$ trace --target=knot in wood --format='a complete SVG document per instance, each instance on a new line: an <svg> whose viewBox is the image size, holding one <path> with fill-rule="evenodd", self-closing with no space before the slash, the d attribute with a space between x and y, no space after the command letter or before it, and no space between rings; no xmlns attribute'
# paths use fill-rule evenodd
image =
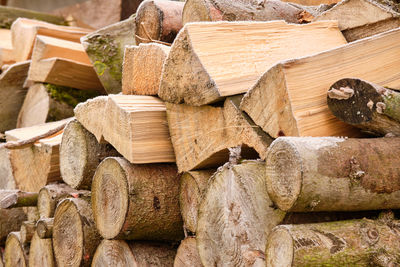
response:
<svg viewBox="0 0 400 267"><path fill-rule="evenodd" d="M379 241L379 234L378 230L372 225L367 223L362 225L361 226L360 230L362 238L365 241L369 247L375 244Z"/></svg>
<svg viewBox="0 0 400 267"><path fill-rule="evenodd" d="M386 104L382 102L377 102L376 105L376 111L380 114L384 113L383 112L386 108Z"/></svg>
<svg viewBox="0 0 400 267"><path fill-rule="evenodd" d="M350 172L349 176L352 182L359 182L359 181L365 174L365 172L361 170L360 164L358 162L354 156L350 159Z"/></svg>
<svg viewBox="0 0 400 267"><path fill-rule="evenodd" d="M328 97L332 99L342 100L346 100L350 98L354 95L354 89L353 89L349 87L340 87L339 89L333 88L331 88L328 92Z"/></svg>
<svg viewBox="0 0 400 267"><path fill-rule="evenodd" d="M374 103L372 100L369 100L367 104L367 106L371 111L373 109Z"/></svg>

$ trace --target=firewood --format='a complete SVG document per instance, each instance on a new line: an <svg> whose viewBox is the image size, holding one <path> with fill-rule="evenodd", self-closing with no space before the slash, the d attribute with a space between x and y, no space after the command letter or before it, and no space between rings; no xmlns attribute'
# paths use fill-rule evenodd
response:
<svg viewBox="0 0 400 267"><path fill-rule="evenodd" d="M27 220L27 216L25 212L24 213L23 208L15 208L13 209L0 209L0 245L4 245L5 242L8 234L12 231L19 231L21 226L23 222Z"/></svg>
<svg viewBox="0 0 400 267"><path fill-rule="evenodd" d="M272 139L250 120L247 115L240 111L239 106L241 96L227 98L223 107L216 107L208 106L196 107L185 105L181 105L166 103L168 123L172 142L176 156L176 160L179 172L220 166L229 160L229 148L233 147L242 146L241 156L248 159L265 158L266 150Z"/></svg>
<svg viewBox="0 0 400 267"><path fill-rule="evenodd" d="M36 221L26 221L22 223L19 233L20 233L20 239L22 244L30 243L33 236L36 231Z"/></svg>
<svg viewBox="0 0 400 267"><path fill-rule="evenodd" d="M135 36L137 44L161 41L163 43L172 43L182 27L182 15L184 4L183 2L174 1L152 0L145 0L139 6L136 13L136 31Z"/></svg>
<svg viewBox="0 0 400 267"><path fill-rule="evenodd" d="M399 8L395 6L396 4L392 2L392 6L387 6L391 1L358 0L346 0L340 2L332 8L322 13L315 18L314 21L327 20L337 20L339 24L339 27L348 42L350 42L377 34L396 28L400 26L400 12Z"/></svg>
<svg viewBox="0 0 400 267"><path fill-rule="evenodd" d="M328 108L326 101L326 93L330 86L339 79L350 77L355 77L393 88L400 88L400 80L398 74L400 70L400 58L392 56L400 51L400 47L397 41L400 37L400 28L368 38L308 57L287 61L280 62L265 73L256 84L244 97L241 104L241 109L247 113L257 125L274 138L281 136L359 136L360 132L356 128L349 126L335 118ZM386 70L382 72L376 72L377 69Z"/></svg>
<svg viewBox="0 0 400 267"><path fill-rule="evenodd" d="M179 193L180 191L179 201L184 227L188 232L194 233L196 232L197 222L198 208L204 196L205 191L207 188L208 180L216 170L211 169L207 170L191 171L183 174L181 178Z"/></svg>
<svg viewBox="0 0 400 267"><path fill-rule="evenodd" d="M128 95L158 95L163 64L170 50L169 46L152 43L150 44L141 44L138 46L128 46L125 48L122 77L122 93Z"/></svg>
<svg viewBox="0 0 400 267"><path fill-rule="evenodd" d="M328 92L327 104L330 110L336 117L345 122L361 129L369 133L380 136L391 135L400 136L400 93L366 81L354 78L345 78L334 83Z"/></svg>
<svg viewBox="0 0 400 267"><path fill-rule="evenodd" d="M37 204L38 194L36 193L29 192L25 192L18 190L0 190L0 208L5 209L7 209L19 207L23 207L36 206Z"/></svg>
<svg viewBox="0 0 400 267"><path fill-rule="evenodd" d="M280 137L271 144L266 160L267 175L266 176L268 193L271 199L281 210L288 211L352 211L400 208L400 181L393 178L399 175L399 170L395 168L400 150L399 138L359 139L349 139L333 137Z"/></svg>
<svg viewBox="0 0 400 267"><path fill-rule="evenodd" d="M289 0L284 0L282 1L287 2L294 3L306 6L315 6L323 4L328 5L336 4L337 3L341 1L337 0Z"/></svg>
<svg viewBox="0 0 400 267"><path fill-rule="evenodd" d="M37 266L56 267L55 262L52 243L52 238L40 239L37 233L35 233L32 238L30 245L29 256L29 265L32 266Z"/></svg>
<svg viewBox="0 0 400 267"><path fill-rule="evenodd" d="M80 38L90 32L92 30L81 28L75 27L61 26L35 20L23 18L19 18L12 24L11 28L12 38L12 42L14 49L14 56L16 61L22 61L27 60L31 58L33 49L35 42L36 36L39 35L52 37L60 39L80 43Z"/></svg>
<svg viewBox="0 0 400 267"><path fill-rule="evenodd" d="M335 22L329 21L308 24L299 26L288 24L282 21L273 21L269 22L224 22L192 23L184 26L172 46L164 65L159 92L159 96L166 102L179 103L184 102L188 104L197 106L216 102L227 96L244 93L254 86L262 73L281 60L304 56L334 48L346 43ZM244 39L246 44L252 44L252 49L244 48ZM221 49L221 42L228 41L224 43L224 49Z"/></svg>
<svg viewBox="0 0 400 267"><path fill-rule="evenodd" d="M268 267L285 266L368 266L377 261L376 257L386 256L389 259L386 265L380 265L372 264L375 266L397 266L400 262L398 256L400 252L399 248L400 242L400 237L397 230L392 230L400 228L400 221L391 219L383 220L371 220L366 218L359 220L352 220L315 224L293 225L284 225L274 228L268 239L265 256Z"/></svg>
<svg viewBox="0 0 400 267"><path fill-rule="evenodd" d="M98 165L104 158L112 156L120 156L118 152L108 143L98 143L94 135L85 129L76 119L68 123L64 131L60 147L60 170L64 182L73 188L80 189L90 189L94 173Z"/></svg>
<svg viewBox="0 0 400 267"><path fill-rule="evenodd" d="M90 266L94 254L97 247L101 243L101 238L96 229L93 219L92 210L90 205L90 201L82 198L77 199L73 198L66 198L57 207L54 218L53 237L53 241L54 253L56 260L58 266Z"/></svg>
<svg viewBox="0 0 400 267"><path fill-rule="evenodd" d="M17 189L15 182L12 168L9 156L9 150L4 147L0 147L0 171L1 169L0 176L0 188L9 190L12 189Z"/></svg>
<svg viewBox="0 0 400 267"><path fill-rule="evenodd" d="M134 37L135 31L135 17L130 18L125 20L108 26L85 36L81 40L83 46L86 51L105 90L108 94L121 92L122 88L122 68L124 51L125 45L135 45L135 41Z"/></svg>
<svg viewBox="0 0 400 267"><path fill-rule="evenodd" d="M26 62L22 62L11 65L7 70L0 74L0 133L15 128L16 126L18 114L23 103L27 90L23 86L24 81L27 77L30 64L27 60Z"/></svg>
<svg viewBox="0 0 400 267"><path fill-rule="evenodd" d="M187 237L186 239L182 240L178 249L177 254L174 261L174 267L201 267L203 266L200 260L200 257L197 248L196 243L196 239L193 237Z"/></svg>
<svg viewBox="0 0 400 267"><path fill-rule="evenodd" d="M28 266L29 252L29 246L28 244L24 244L21 240L20 232L10 232L7 237L4 254L4 259L5 267L13 267L17 266L20 267L24 267Z"/></svg>
<svg viewBox="0 0 400 267"><path fill-rule="evenodd" d="M155 164L137 165L129 163L126 159L110 157L103 160L98 167L94 176L92 184L92 205L94 217L98 231L105 239L148 240L180 240L183 235L182 218L181 220L179 205L179 180L180 178L174 165L162 164Z"/></svg>
<svg viewBox="0 0 400 267"><path fill-rule="evenodd" d="M39 220L38 219L36 226L36 228L37 236L42 239L52 238L53 234L54 218L43 218Z"/></svg>
<svg viewBox="0 0 400 267"><path fill-rule="evenodd" d="M98 247L94 256L92 264L93 267L112 266L143 266L166 267L173 266L174 257L176 253L176 249L167 244L146 242L142 241L136 241L126 242L122 240L103 240Z"/></svg>
<svg viewBox="0 0 400 267"><path fill-rule="evenodd" d="M15 63L15 58L13 52L13 48L11 38L11 31L7 29L0 29L0 67L4 64L11 64Z"/></svg>

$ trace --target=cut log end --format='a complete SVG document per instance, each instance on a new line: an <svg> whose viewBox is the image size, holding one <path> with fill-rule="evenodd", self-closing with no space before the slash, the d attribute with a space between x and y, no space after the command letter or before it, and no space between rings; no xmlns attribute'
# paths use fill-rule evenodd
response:
<svg viewBox="0 0 400 267"><path fill-rule="evenodd" d="M266 250L266 267L292 267L293 255L294 251L293 246L294 242L291 236L286 229L277 227L270 235L268 239L268 242Z"/></svg>
<svg viewBox="0 0 400 267"><path fill-rule="evenodd" d="M19 232L11 232L8 236L7 238L4 255L5 266L12 267L16 266L20 267L24 267L28 266L27 263L27 254L23 244L22 245L20 234Z"/></svg>
<svg viewBox="0 0 400 267"><path fill-rule="evenodd" d="M36 230L38 237L42 239L51 238L53 234L53 229L54 219L52 218L46 218L38 221L36 225Z"/></svg>
<svg viewBox="0 0 400 267"><path fill-rule="evenodd" d="M51 201L51 197L49 194L48 190L47 190L43 188L39 191L38 198L38 204L37 204L40 217L43 218L47 218L51 217L52 214L51 214L54 209L55 209L52 199Z"/></svg>
<svg viewBox="0 0 400 267"><path fill-rule="evenodd" d="M136 261L130 249L128 244L124 241L120 240L103 240L98 247L95 254L93 258L92 267L110 266L135 266Z"/></svg>
<svg viewBox="0 0 400 267"><path fill-rule="evenodd" d="M53 252L52 240L50 238L42 239L39 237L37 233L35 233L33 237L30 245L29 256L29 265L32 266L40 266L53 267L55 266L55 262Z"/></svg>
<svg viewBox="0 0 400 267"><path fill-rule="evenodd" d="M184 7L182 17L182 21L183 25L184 25L189 22L207 21L211 21L210 12L208 7L207 9L207 3L203 1L193 0L187 0ZM212 9L216 11L216 13L218 13L216 9L214 8ZM222 15L221 18L222 20Z"/></svg>

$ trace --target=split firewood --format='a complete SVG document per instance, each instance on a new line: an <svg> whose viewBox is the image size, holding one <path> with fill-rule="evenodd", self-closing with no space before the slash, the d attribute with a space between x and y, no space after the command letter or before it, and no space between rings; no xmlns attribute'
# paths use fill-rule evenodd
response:
<svg viewBox="0 0 400 267"><path fill-rule="evenodd" d="M87 34L93 30L82 28L56 25L40 21L29 19L23 18L19 18L12 24L11 28L12 38L12 42L14 49L14 56L16 61L22 61L27 60L31 58L33 49L35 42L36 36L39 35L52 37L60 39L79 43L81 37Z"/></svg>
<svg viewBox="0 0 400 267"><path fill-rule="evenodd" d="M53 241L54 253L56 260L58 266L90 266L94 254L97 247L101 243L101 238L96 229L93 218L92 209L90 205L90 201L82 198L66 198L57 207L54 218L53 237Z"/></svg>
<svg viewBox="0 0 400 267"><path fill-rule="evenodd" d="M153 42L168 43L172 43L182 27L182 16L183 8L185 3L176 1L152 0L145 0L140 5L136 13L136 29L135 36L137 44Z"/></svg>
<svg viewBox="0 0 400 267"><path fill-rule="evenodd" d="M136 165L129 163L125 158L115 158L111 157L103 160L98 167L94 176L92 186L92 205L94 217L98 231L105 239L146 240L169 240L173 241L180 240L183 235L182 218L181 220L179 205L179 178L175 165L159 164Z"/></svg>
<svg viewBox="0 0 400 267"><path fill-rule="evenodd" d="M43 239L39 238L38 234L34 233L30 244L29 255L29 265L32 266L39 266L54 267L56 266L54 256L52 243L52 239L50 238Z"/></svg>
<svg viewBox="0 0 400 267"><path fill-rule="evenodd" d="M354 78L345 78L334 83L328 92L327 102L330 110L336 117L345 122L359 128L364 131L379 136L391 135L400 136L400 92L395 91L370 82Z"/></svg>
<svg viewBox="0 0 400 267"><path fill-rule="evenodd" d="M270 198L282 211L352 211L386 209L400 209L400 181L393 178L398 176L400 170L394 167L399 163L400 143L398 138L350 139L331 137L280 137L271 144L266 160L266 184Z"/></svg>
<svg viewBox="0 0 400 267"><path fill-rule="evenodd" d="M167 244L137 241L126 242L122 240L103 240L98 247L94 256L92 264L93 267L112 266L143 266L166 267L173 266L174 258L177 251L172 246Z"/></svg>
<svg viewBox="0 0 400 267"><path fill-rule="evenodd" d="M37 236L42 239L52 238L53 234L54 218L41 218L41 219L37 221L36 228Z"/></svg>
<svg viewBox="0 0 400 267"><path fill-rule="evenodd" d="M327 51L304 58L281 62L265 72L254 87L244 96L240 108L247 113L265 132L275 138L279 136L360 136L359 130L340 121L330 112L326 103L326 94L328 89L334 82L347 77L355 77L368 80L375 83L392 88L400 88L400 80L398 74L400 70L400 58L392 56L400 51L398 44L400 37L400 28ZM385 71L376 72L377 68Z"/></svg>
<svg viewBox="0 0 400 267"><path fill-rule="evenodd" d="M178 35L164 64L159 92L159 96L166 102L179 103L184 102L188 104L197 106L216 102L227 96L245 93L254 86L263 72L281 60L304 56L334 48L347 43L337 27L337 22L328 21L308 24L299 26L288 24L282 21L272 21L270 22L230 22L192 23L185 26ZM244 49L244 39L246 44L252 43L252 49ZM224 43L224 49L221 50L221 40L230 40Z"/></svg>
<svg viewBox="0 0 400 267"><path fill-rule="evenodd" d="M60 169L63 181L73 188L80 189L90 189L93 176L97 167L105 157L120 156L118 152L108 143L98 143L95 136L84 128L76 119L67 124L64 131L60 147Z"/></svg>
<svg viewBox="0 0 400 267"><path fill-rule="evenodd" d="M7 29L0 29L0 67L5 64L14 64L15 62L15 58L13 52L13 48L11 38L11 31Z"/></svg>
<svg viewBox="0 0 400 267"><path fill-rule="evenodd" d="M24 243L21 241L21 237L20 232L10 232L7 237L4 254L4 259L5 267L16 267L14 266L22 267L26 267L28 266L29 254L29 244Z"/></svg>
<svg viewBox="0 0 400 267"><path fill-rule="evenodd" d="M8 234L12 231L19 231L23 222L27 220L27 216L23 209L24 208L15 208L13 209L0 209L0 244L3 246L5 242Z"/></svg>
<svg viewBox="0 0 400 267"><path fill-rule="evenodd" d="M171 139L174 149L179 172L181 172L204 168L217 167L229 161L229 148L233 147L242 146L240 155L244 158L250 159L265 158L266 150L272 139L266 134L245 115L238 107L240 102L241 96L235 96L227 99L222 107L205 106L199 107L166 103L167 109L167 116Z"/></svg>
<svg viewBox="0 0 400 267"><path fill-rule="evenodd" d="M135 33L135 17L130 18L125 20L108 26L97 31L82 37L81 41L95 69L96 73L102 84L105 90L109 94L113 93L115 94L121 92L122 88L122 70L124 51L126 45L135 45L135 41L134 37Z"/></svg>
<svg viewBox="0 0 400 267"><path fill-rule="evenodd" d="M315 17L314 21L329 20L337 20L339 24L339 27L348 42L350 42L377 34L396 28L400 27L400 10L395 1L387 0L389 1L361 0L346 0L339 3L332 8L322 13Z"/></svg>
<svg viewBox="0 0 400 267"><path fill-rule="evenodd" d="M157 95L159 90L162 68L166 58L170 50L169 46L153 43L149 44L141 44L138 46L128 46L125 48L122 77L122 93L126 95Z"/></svg>
<svg viewBox="0 0 400 267"><path fill-rule="evenodd" d="M27 244L25 243L30 243L33 236L36 231L36 221L26 221L22 223L19 233L20 233L20 239L22 243Z"/></svg>
<svg viewBox="0 0 400 267"><path fill-rule="evenodd" d="M7 209L19 207L25 207L36 206L37 204L38 194L36 193L29 192L25 192L18 190L0 190L0 208L3 209Z"/></svg>
<svg viewBox="0 0 400 267"><path fill-rule="evenodd" d="M12 129L16 128L17 119L19 111L23 103L27 90L23 86L24 82L27 77L30 64L30 61L27 61L14 64L8 67L7 70L0 74L0 132L3 132Z"/></svg>
<svg viewBox="0 0 400 267"><path fill-rule="evenodd" d="M174 267L201 267L203 266L201 262L199 254L197 249L196 240L194 237L188 237L183 240L182 240L178 249L177 252L174 262Z"/></svg>

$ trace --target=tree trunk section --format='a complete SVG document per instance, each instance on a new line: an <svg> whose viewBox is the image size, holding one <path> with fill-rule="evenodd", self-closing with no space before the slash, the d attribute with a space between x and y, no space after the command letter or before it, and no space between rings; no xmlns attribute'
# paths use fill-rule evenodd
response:
<svg viewBox="0 0 400 267"><path fill-rule="evenodd" d="M39 220L38 220L36 225L36 229L37 235L39 238L44 239L52 238L53 234L53 232L54 218L43 218Z"/></svg>
<svg viewBox="0 0 400 267"><path fill-rule="evenodd" d="M37 193L18 191L20 190L0 190L0 208L5 209L7 209L19 207L25 207L36 206L37 204L38 195Z"/></svg>
<svg viewBox="0 0 400 267"><path fill-rule="evenodd" d="M26 267L28 266L29 254L29 246L25 244L21 241L20 233L18 232L10 232L8 235L7 239L4 253L4 257L5 267Z"/></svg>
<svg viewBox="0 0 400 267"><path fill-rule="evenodd" d="M183 235L182 218L181 220L179 205L179 182L180 178L174 165L162 164L157 164L137 165L129 163L126 159L110 157L105 159L98 167L94 176L92 187L92 207L97 228L102 236L107 239L144 240L180 240Z"/></svg>
<svg viewBox="0 0 400 267"><path fill-rule="evenodd" d="M8 234L12 231L19 231L23 222L27 220L27 216L23 210L23 208L15 208L13 209L0 209L0 245L4 245L5 242Z"/></svg>
<svg viewBox="0 0 400 267"><path fill-rule="evenodd" d="M20 239L23 244L25 244L30 243L33 236L36 231L36 221L26 221L22 223L20 230Z"/></svg>
<svg viewBox="0 0 400 267"><path fill-rule="evenodd" d="M333 84L328 92L327 102L330 110L336 117L345 122L359 128L364 131L375 135L382 136L388 134L400 136L400 93L372 83L364 80L353 78L348 78L339 80Z"/></svg>
<svg viewBox="0 0 400 267"><path fill-rule="evenodd" d="M56 260L58 266L90 266L93 256L98 245L101 241L101 238L97 231L94 223L90 201L81 198L79 199L68 198L63 200L57 207L54 218L53 237L53 241L54 253Z"/></svg>
<svg viewBox="0 0 400 267"><path fill-rule="evenodd" d="M298 212L323 211L352 211L386 209L400 209L400 192L399 169L395 168L400 162L398 155L400 151L400 143L398 138L350 139L331 137L322 137L318 138L308 137L280 137L271 144L266 160L266 184L270 198L281 210Z"/></svg>
<svg viewBox="0 0 400 267"><path fill-rule="evenodd" d="M29 265L32 266L38 266L55 267L56 265L54 257L52 242L51 238L42 239L37 235L39 234L35 233L32 238L30 245L29 256Z"/></svg>
<svg viewBox="0 0 400 267"><path fill-rule="evenodd" d="M201 267L203 266L201 262L199 254L197 249L196 240L194 237L188 237L181 241L181 242L176 255L174 262L174 267Z"/></svg>

